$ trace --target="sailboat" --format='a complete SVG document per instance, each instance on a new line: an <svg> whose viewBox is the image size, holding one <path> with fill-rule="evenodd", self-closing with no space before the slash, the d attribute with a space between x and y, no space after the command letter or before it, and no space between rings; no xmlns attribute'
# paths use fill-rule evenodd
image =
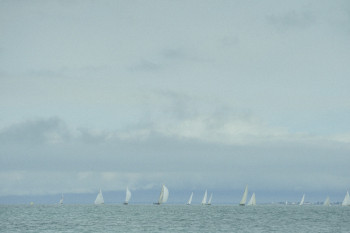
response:
<svg viewBox="0 0 350 233"><path fill-rule="evenodd" d="M245 205L247 198L248 190L248 186L246 185L244 193L241 200L239 204L241 206L245 206Z"/></svg>
<svg viewBox="0 0 350 233"><path fill-rule="evenodd" d="M63 194L61 194L61 198L59 202L59 204L63 204L64 198Z"/></svg>
<svg viewBox="0 0 350 233"><path fill-rule="evenodd" d="M327 197L323 204L325 206L330 206L330 199L331 198Z"/></svg>
<svg viewBox="0 0 350 233"><path fill-rule="evenodd" d="M104 201L101 189L100 189L98 194L96 198L94 203L97 205L102 204L104 204Z"/></svg>
<svg viewBox="0 0 350 233"><path fill-rule="evenodd" d="M160 195L157 203L153 203L159 205L167 202L169 196L169 192L166 186L164 185L162 185L162 187Z"/></svg>
<svg viewBox="0 0 350 233"><path fill-rule="evenodd" d="M192 200L193 196L193 192L192 192L189 199L187 203L187 205L191 205Z"/></svg>
<svg viewBox="0 0 350 233"><path fill-rule="evenodd" d="M206 204L207 200L207 190L206 190L203 197L201 204L204 205Z"/></svg>
<svg viewBox="0 0 350 233"><path fill-rule="evenodd" d="M212 197L212 192L207 203L207 205L211 205Z"/></svg>
<svg viewBox="0 0 350 233"><path fill-rule="evenodd" d="M300 206L304 204L305 194L303 194L302 198L299 204Z"/></svg>
<svg viewBox="0 0 350 233"><path fill-rule="evenodd" d="M255 206L256 204L256 202L255 193L253 193L247 205L250 206Z"/></svg>
<svg viewBox="0 0 350 233"><path fill-rule="evenodd" d="M342 203L342 206L350 206L350 198L348 190L347 192L344 199Z"/></svg>
<svg viewBox="0 0 350 233"><path fill-rule="evenodd" d="M129 200L130 202L131 197L131 193L129 189L128 190L128 186L126 189L126 193L125 202L122 204L127 205L128 205Z"/></svg>

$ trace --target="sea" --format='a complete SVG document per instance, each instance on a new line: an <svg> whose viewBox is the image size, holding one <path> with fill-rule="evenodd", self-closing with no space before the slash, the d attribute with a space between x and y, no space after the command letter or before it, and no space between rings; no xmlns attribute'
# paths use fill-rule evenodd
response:
<svg viewBox="0 0 350 233"><path fill-rule="evenodd" d="M95 205L85 204L77 205L73 204L53 205L26 205L0 205L0 232L86 232L160 232L253 232L308 232L332 232L337 233L350 232L350 207L311 205L300 206L294 205L266 205L248 206L226 205L178 205L172 204L156 205L128 204L130 205L113 204Z"/></svg>

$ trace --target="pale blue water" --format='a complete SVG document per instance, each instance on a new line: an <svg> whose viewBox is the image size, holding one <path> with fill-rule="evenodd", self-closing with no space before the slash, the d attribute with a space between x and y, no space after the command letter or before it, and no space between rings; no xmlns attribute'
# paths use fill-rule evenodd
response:
<svg viewBox="0 0 350 233"><path fill-rule="evenodd" d="M0 205L0 232L7 232L183 232L299 232L350 232L350 208L338 206L325 207L321 206L271 206L265 205L253 207L249 206L243 207L231 205L205 206L194 205L190 206L182 205L164 205L160 206L152 205L102 205L98 206L92 205L17 205Z"/></svg>

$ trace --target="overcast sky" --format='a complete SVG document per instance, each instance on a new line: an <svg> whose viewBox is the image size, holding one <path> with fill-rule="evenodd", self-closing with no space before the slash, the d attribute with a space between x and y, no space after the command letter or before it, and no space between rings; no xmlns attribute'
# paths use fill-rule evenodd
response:
<svg viewBox="0 0 350 233"><path fill-rule="evenodd" d="M13 195L97 192L100 187L104 190L124 190L127 185L133 190L158 189L163 182L172 190L202 190L206 188L216 190L243 189L247 183L252 190L319 192L327 196L330 191L344 194L350 186L350 2L345 1L149 1L8 1L0 0L0 196Z"/></svg>

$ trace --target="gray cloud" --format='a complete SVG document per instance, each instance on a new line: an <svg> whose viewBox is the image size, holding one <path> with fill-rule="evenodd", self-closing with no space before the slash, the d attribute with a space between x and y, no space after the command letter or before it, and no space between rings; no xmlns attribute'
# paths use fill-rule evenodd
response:
<svg viewBox="0 0 350 233"><path fill-rule="evenodd" d="M25 143L23 144L31 143L40 144L55 143L59 143L67 141L70 139L70 135L68 131L64 122L58 118L48 118L50 119L31 120L16 124L3 129L0 132L0 143Z"/></svg>
<svg viewBox="0 0 350 233"><path fill-rule="evenodd" d="M134 65L130 66L129 69L131 71L145 71L147 72L156 71L162 68L161 67L159 64L158 64L154 62L147 60L144 59Z"/></svg>
<svg viewBox="0 0 350 233"><path fill-rule="evenodd" d="M341 161L347 160L347 155L350 149L347 143L342 143L326 139L309 139L305 136L289 135L291 141L284 138L252 135L247 138L243 135L241 140L227 140L228 135L224 132L217 138L212 139L209 135L221 131L220 126L209 127L200 134L193 133L190 127L190 133L184 133L177 131L169 133L170 125L166 127L166 131L155 123L140 127L122 131L103 132L86 129L70 130L70 140L62 141L58 144L47 141L46 137L40 136L43 143L24 146L22 136L38 128L39 133L31 135L59 134L64 124L62 120L54 119L49 119L20 124L10 127L2 132L9 132L11 128L17 134L11 134L12 145L7 145L8 138L1 136L1 181L7 187L1 195L24 192L12 188L13 184L42 185L42 189L37 189L35 193L46 193L52 179L61 180L59 186L52 190L67 189L76 192L89 192L99 185L108 190L122 189L130 183L136 189L142 189L156 187L159 182L164 182L177 189L202 188L208 187L218 189L222 188L228 185L232 188L243 186L247 183L256 189L282 190L321 190L331 187L340 190L346 185L348 179L343 176L347 171L348 164ZM47 177L39 182L30 179L44 173L48 173ZM68 183L64 181L67 174L72 175ZM320 176L325 179L322 184L318 183ZM180 120L168 124L183 124ZM248 139L249 144L241 143ZM239 121L246 121L236 116ZM261 144L259 137L264 138ZM193 123L185 125L192 127ZM210 124L209 120L203 124ZM31 192L29 188L25 193ZM181 119L185 122L189 119ZM254 124L248 120L248 124Z"/></svg>
<svg viewBox="0 0 350 233"><path fill-rule="evenodd" d="M315 23L315 19L311 12L304 12L290 11L282 15L270 15L266 17L267 22L273 25L280 31L284 31L290 29L296 28L297 29L303 29L308 27Z"/></svg>

